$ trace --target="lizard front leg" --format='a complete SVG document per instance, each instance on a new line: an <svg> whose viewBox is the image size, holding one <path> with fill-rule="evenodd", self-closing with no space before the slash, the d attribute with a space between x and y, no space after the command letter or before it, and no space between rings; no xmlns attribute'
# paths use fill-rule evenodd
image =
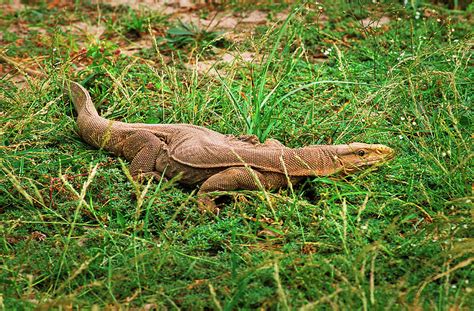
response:
<svg viewBox="0 0 474 311"><path fill-rule="evenodd" d="M215 212L219 212L213 200L207 193L217 191L246 190L273 189L288 185L286 175L276 173L264 172L264 173L253 170L247 167L231 167L210 177L202 184L198 193L198 204L200 209Z"/></svg>
<svg viewBox="0 0 474 311"><path fill-rule="evenodd" d="M123 154L127 160L131 161L130 169L130 173L134 179L138 179L151 176L157 179L161 179L161 172L156 172L156 161L160 151L166 144L152 133L147 131L138 131L125 139L123 146Z"/></svg>

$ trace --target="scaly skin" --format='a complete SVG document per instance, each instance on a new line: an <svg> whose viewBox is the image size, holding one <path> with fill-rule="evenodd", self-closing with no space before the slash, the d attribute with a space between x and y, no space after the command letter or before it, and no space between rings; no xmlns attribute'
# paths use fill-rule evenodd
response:
<svg viewBox="0 0 474 311"><path fill-rule="evenodd" d="M214 191L273 189L287 186L289 182L294 183L307 176L325 176L342 172L349 173L389 160L394 157L394 150L384 145L376 144L354 143L339 145L314 145L294 149L286 147L277 140L268 140L262 145L255 136L247 135L236 137L219 133L202 127L186 124L145 124L137 123L131 124L108 120L99 116L87 90L75 82L70 82L68 90L78 114L77 123L81 137L90 145L107 150L130 161L130 172L135 179L144 176L166 177L171 178L181 174L180 182L189 185L201 184L198 196L201 206L213 208L214 204L207 194Z"/></svg>

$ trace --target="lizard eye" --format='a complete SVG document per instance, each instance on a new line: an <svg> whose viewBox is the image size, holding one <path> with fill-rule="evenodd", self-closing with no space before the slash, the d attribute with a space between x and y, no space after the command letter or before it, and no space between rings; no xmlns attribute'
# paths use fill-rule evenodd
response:
<svg viewBox="0 0 474 311"><path fill-rule="evenodd" d="M358 150L357 153L357 155L362 157L366 154L365 150Z"/></svg>

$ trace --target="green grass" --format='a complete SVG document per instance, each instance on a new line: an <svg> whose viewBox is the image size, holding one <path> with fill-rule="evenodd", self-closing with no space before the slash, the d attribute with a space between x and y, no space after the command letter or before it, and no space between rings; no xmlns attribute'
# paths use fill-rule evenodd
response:
<svg viewBox="0 0 474 311"><path fill-rule="evenodd" d="M0 81L0 309L54 309L117 306L122 308L153 307L160 309L376 309L468 309L473 303L473 164L472 131L473 126L472 11L452 11L417 1L417 8L404 8L396 4L323 4L322 13L316 4L300 7L288 21L260 26L254 36L238 43L210 48L214 37L213 30L193 29L193 33L207 36L203 42L190 35L191 44L160 45L160 41L177 22L152 12L135 12L125 8L85 6L86 10L67 7L62 11L41 5L7 15L0 23L4 44L1 52L27 68L48 72L47 79L29 78L21 85L5 72L14 68L3 60ZM378 142L395 148L398 157L386 165L344 178L311 178L299 185L271 193L244 191L234 193L221 203L220 216L199 213L194 189L184 188L174 181L135 185L126 177L126 164L104 151L92 149L78 137L73 108L61 87L64 77L84 83L102 115L110 119L152 123L192 123L230 134L256 133L260 138L273 137L292 147L321 143ZM226 51L254 51L258 57L250 63L237 59L232 64L218 64L219 77L191 71L185 63L216 57ZM63 29L79 20L95 24L100 20L106 30L100 40ZM129 56L116 52L151 32L155 35L144 52ZM391 23L375 29L364 29L358 20L373 16L388 16ZM272 14L281 10L282 6L261 6ZM228 8L239 12L247 8L236 4ZM321 26L317 25L323 13L329 19ZM83 46L87 51L84 59L77 55Z"/></svg>

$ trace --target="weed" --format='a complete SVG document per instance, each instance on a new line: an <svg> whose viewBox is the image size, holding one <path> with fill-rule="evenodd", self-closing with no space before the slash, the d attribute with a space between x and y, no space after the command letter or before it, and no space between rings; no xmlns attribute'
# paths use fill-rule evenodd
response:
<svg viewBox="0 0 474 311"><path fill-rule="evenodd" d="M158 44L164 44L169 49L178 52L182 49L189 52L189 58L192 58L193 53L203 54L204 53L209 53L211 47L224 47L228 44L223 37L221 32L204 29L201 29L192 23L186 23L181 20L179 20L177 24L166 31L166 36L157 39Z"/></svg>

